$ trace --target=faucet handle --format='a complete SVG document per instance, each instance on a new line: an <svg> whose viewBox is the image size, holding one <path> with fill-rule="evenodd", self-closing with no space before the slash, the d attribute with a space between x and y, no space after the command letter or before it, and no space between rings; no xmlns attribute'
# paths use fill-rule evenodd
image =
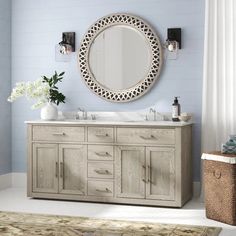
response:
<svg viewBox="0 0 236 236"><path fill-rule="evenodd" d="M92 120L96 120L96 115L95 114L91 114L91 118Z"/></svg>
<svg viewBox="0 0 236 236"><path fill-rule="evenodd" d="M75 114L75 119L78 120L80 119L80 116L78 112Z"/></svg>
<svg viewBox="0 0 236 236"><path fill-rule="evenodd" d="M83 112L84 112L84 109L79 107L78 106L77 110Z"/></svg>
<svg viewBox="0 0 236 236"><path fill-rule="evenodd" d="M155 108L152 108L152 106L149 110L150 114L151 112L155 113L156 112Z"/></svg>

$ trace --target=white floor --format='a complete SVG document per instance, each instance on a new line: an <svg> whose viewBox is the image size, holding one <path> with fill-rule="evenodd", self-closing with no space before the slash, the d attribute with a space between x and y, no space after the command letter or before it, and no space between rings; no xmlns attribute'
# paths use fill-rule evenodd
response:
<svg viewBox="0 0 236 236"><path fill-rule="evenodd" d="M132 220L152 222L185 224L196 225L205 225L222 227L223 229L220 235L225 236L236 236L236 227L231 226L217 222L212 220L206 219L204 207L203 203L196 199L189 202L181 209L151 207L133 206L123 205L107 204L89 203L66 201L46 200L30 199L26 197L26 190L23 188L10 188L5 190L0 191L0 211L13 211L18 212L41 213L62 215L79 216L114 219L127 220Z"/></svg>

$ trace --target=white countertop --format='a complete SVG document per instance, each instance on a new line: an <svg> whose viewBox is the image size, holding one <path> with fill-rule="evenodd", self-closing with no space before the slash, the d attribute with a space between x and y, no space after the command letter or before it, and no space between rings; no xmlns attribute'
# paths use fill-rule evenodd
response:
<svg viewBox="0 0 236 236"><path fill-rule="evenodd" d="M103 125L124 126L122 125L129 126L161 126L166 127L164 126L173 127L180 127L184 126L191 125L194 123L192 122L185 122L161 121L119 121L99 120L56 120L52 121L38 120L34 120L32 121L25 121L26 124L30 124L57 125Z"/></svg>

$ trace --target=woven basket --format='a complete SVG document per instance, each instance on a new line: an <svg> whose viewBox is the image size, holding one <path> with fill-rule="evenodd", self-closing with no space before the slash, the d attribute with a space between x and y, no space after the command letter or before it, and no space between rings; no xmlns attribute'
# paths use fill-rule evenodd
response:
<svg viewBox="0 0 236 236"><path fill-rule="evenodd" d="M205 195L206 217L215 220L232 225L236 225L236 164L229 164L235 161L231 160L236 158L236 155L226 155L219 152L213 152L215 153L205 154L205 158L207 155L211 155L210 160L206 160L206 157L203 163L203 174L205 191ZM216 156L220 156L225 159L217 160ZM227 163L225 158L230 158L229 161L230 163Z"/></svg>

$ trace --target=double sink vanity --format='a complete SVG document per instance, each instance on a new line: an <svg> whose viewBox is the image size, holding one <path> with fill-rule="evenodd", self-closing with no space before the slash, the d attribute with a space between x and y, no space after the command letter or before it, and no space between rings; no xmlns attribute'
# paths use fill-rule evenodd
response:
<svg viewBox="0 0 236 236"><path fill-rule="evenodd" d="M87 120L88 114L79 115L73 120L41 121L26 121L28 130L28 196L38 198L74 200L97 202L135 204L161 206L180 207L192 197L192 166L191 162L192 144L192 123L165 121L160 113L152 110L153 122L147 116L141 120L112 119L96 119L96 115L92 114L91 119ZM162 50L162 43L153 28L141 18L126 13L119 13L106 16L98 20L87 30L78 50L78 63L82 78L89 89L95 94L108 102L114 102L121 103L134 101L149 92L159 77L163 63Z"/></svg>
<svg viewBox="0 0 236 236"><path fill-rule="evenodd" d="M192 122L154 121L125 121L119 120L107 121L97 119L96 120L27 121L28 135L28 196L38 198L74 200L84 201L149 205L162 206L180 207L192 197L191 150Z"/></svg>

